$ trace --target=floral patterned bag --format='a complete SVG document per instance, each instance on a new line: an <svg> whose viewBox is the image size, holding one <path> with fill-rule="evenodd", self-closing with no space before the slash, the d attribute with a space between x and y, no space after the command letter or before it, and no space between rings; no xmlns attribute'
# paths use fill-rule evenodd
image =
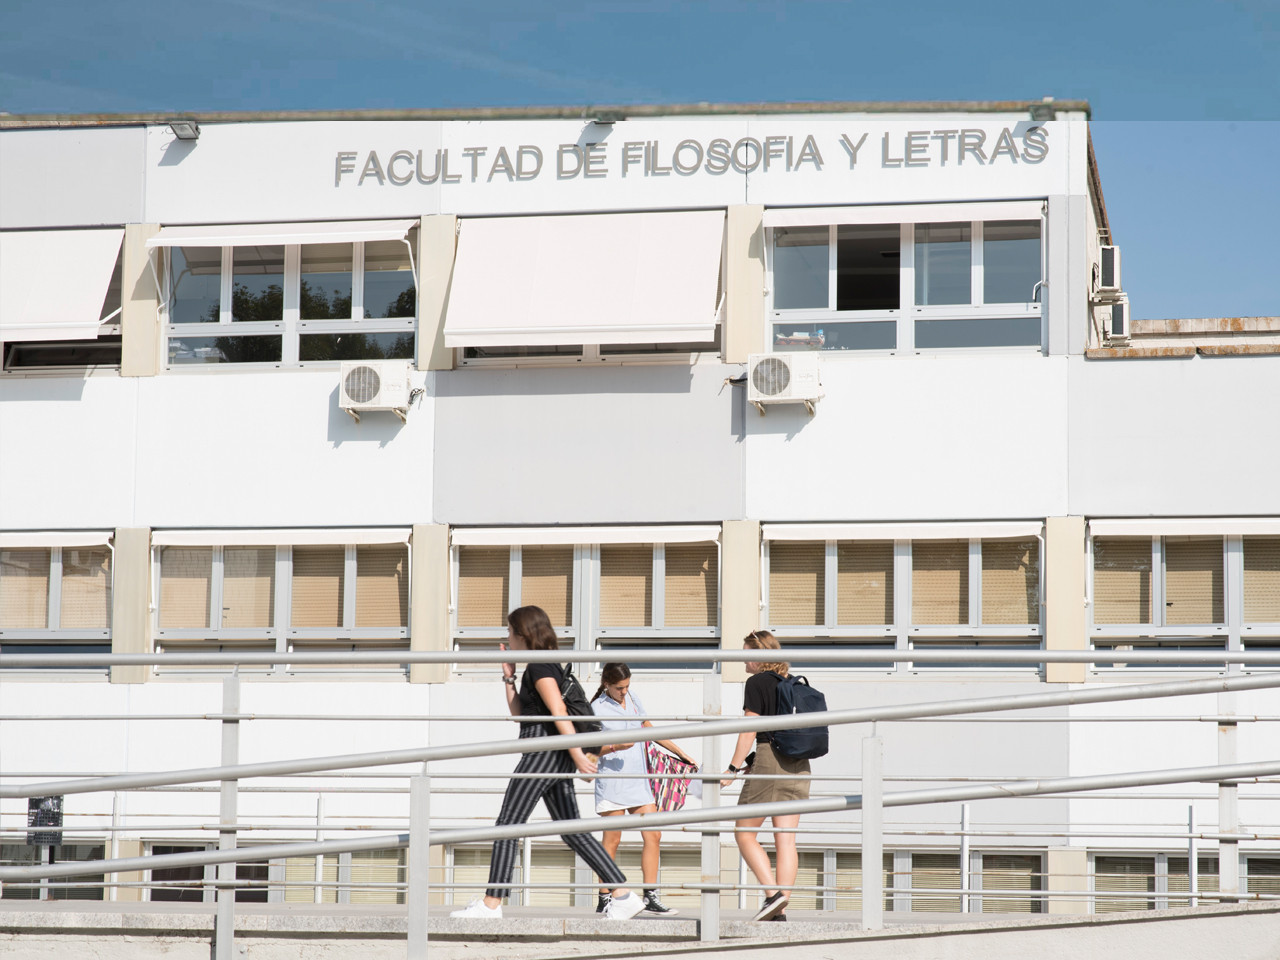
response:
<svg viewBox="0 0 1280 960"><path fill-rule="evenodd" d="M699 768L672 755L651 742L645 742L646 769L651 774L672 774L677 775L649 781L658 811L663 812L677 811L683 807L690 792L690 780L678 775L697 773Z"/></svg>

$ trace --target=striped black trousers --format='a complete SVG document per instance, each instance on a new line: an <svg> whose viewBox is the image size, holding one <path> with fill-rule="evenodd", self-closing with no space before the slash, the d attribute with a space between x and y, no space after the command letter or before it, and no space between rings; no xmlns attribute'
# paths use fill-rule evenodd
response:
<svg viewBox="0 0 1280 960"><path fill-rule="evenodd" d="M553 820L574 820L580 817L572 779L540 779L532 778L510 780L497 822L499 826L526 822L541 798ZM562 840L580 856L600 878L605 887L617 887L626 883L626 877L592 834L562 835ZM508 884L518 858L520 841L516 839L505 839L494 842L486 896L501 898L511 895ZM576 769L567 750L523 754L515 773L572 773ZM523 725L519 738L549 736L541 723Z"/></svg>

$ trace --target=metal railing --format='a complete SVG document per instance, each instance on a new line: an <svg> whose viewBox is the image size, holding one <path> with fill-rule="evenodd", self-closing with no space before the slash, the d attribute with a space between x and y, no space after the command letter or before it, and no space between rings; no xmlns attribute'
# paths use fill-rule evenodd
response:
<svg viewBox="0 0 1280 960"><path fill-rule="evenodd" d="M240 676L224 676L222 712L203 716L222 725L222 762L219 766L139 774L132 773L0 786L0 798L10 798L170 788L217 781L220 795L219 850L22 867L0 867L0 882L49 881L67 877L213 865L218 867L215 957L231 957L235 889L253 884L236 877L235 864L408 847L406 894L409 916L409 957L425 957L429 846L594 832L603 828L600 818L441 830L430 828L430 762L587 747L599 742L600 734L499 741L242 764L238 762L239 723L255 716L239 711ZM1280 688L1280 673L1242 674L1237 669L1222 677L1120 686L1111 684L1052 692L876 707L795 716L706 719L627 732L631 741L700 737L707 740L704 808L609 818L609 830L692 828L703 834L702 882L686 885L701 891L701 937L718 939L720 892L762 889L757 885L719 883L719 823L752 818L862 810L862 863L879 864L883 848L884 808L999 798L1044 796L1188 782L1219 783L1219 830L1211 835L1186 831L1189 863L1196 864L1196 839L1218 839L1222 880L1214 899L1240 900L1237 842L1257 834L1239 834L1235 808L1238 781L1280 776L1280 761L1246 764L1227 762L1209 766L1085 777L992 781L884 793L881 739L873 734L862 741L861 794L719 807L720 735L815 726L921 720L1050 707ZM409 777L409 832L333 840L237 846L239 780L344 771L404 763L423 764L422 773ZM2 654L0 667L246 664L388 662L387 652L347 653L129 654ZM866 662L1095 662L1097 651L866 650L789 648L785 654L792 659L836 664ZM1126 662L1192 664L1280 665L1280 651L1158 651L1125 652ZM760 656L754 651L696 650L627 650L629 661L740 661ZM883 879L879 870L867 869L860 886L864 929L879 929L883 923ZM396 653L398 662L502 662L512 655L495 651L411 653ZM600 662L600 651L521 652L521 662ZM966 880L959 889L936 890L947 895L999 897L1005 892L973 890ZM711 676L704 710L718 711L719 678ZM1097 897L1099 891L1044 891L1036 897ZM976 834L961 823L962 870L968 871L968 838ZM1211 718L1233 734L1236 718L1228 711ZM1163 893L1163 898L1196 901L1194 875L1189 893ZM1126 890L1124 899L1142 899Z"/></svg>

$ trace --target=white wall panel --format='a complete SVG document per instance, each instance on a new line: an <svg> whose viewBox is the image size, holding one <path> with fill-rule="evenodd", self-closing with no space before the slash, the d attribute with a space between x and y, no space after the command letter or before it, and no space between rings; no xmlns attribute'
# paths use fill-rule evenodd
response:
<svg viewBox="0 0 1280 960"><path fill-rule="evenodd" d="M144 221L143 206L146 131L140 127L116 128L87 128L54 130L7 130L0 132L0 229L43 227L117 225Z"/></svg>

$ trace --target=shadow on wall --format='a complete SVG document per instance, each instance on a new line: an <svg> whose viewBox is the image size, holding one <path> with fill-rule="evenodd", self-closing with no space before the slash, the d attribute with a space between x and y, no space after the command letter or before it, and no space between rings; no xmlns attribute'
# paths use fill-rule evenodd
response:
<svg viewBox="0 0 1280 960"><path fill-rule="evenodd" d="M743 403L746 409L744 415L748 425L746 430L753 435L784 435L786 440L791 440L816 419L823 416L823 406L820 401L816 404L814 416L810 416L803 403L777 403L765 405L766 414L762 417L756 407L746 402L745 397Z"/></svg>
<svg viewBox="0 0 1280 960"><path fill-rule="evenodd" d="M163 150L163 154L157 165L164 166L178 165L196 148L198 141L194 140L179 140L175 139L166 145Z"/></svg>
<svg viewBox="0 0 1280 960"><path fill-rule="evenodd" d="M6 379L0 387L0 402L55 402L78 401L82 399L88 374L87 372L69 372L64 375ZM0 344L1 351L4 344Z"/></svg>
<svg viewBox="0 0 1280 960"><path fill-rule="evenodd" d="M437 374L437 397L535 396L622 394L691 394L695 367L688 365L639 364L635 366L480 369L472 368L454 371L443 371Z"/></svg>
<svg viewBox="0 0 1280 960"><path fill-rule="evenodd" d="M380 447L385 447L406 425L391 411L364 412L358 423L339 406L339 387L335 386L330 395L327 438L335 447L339 447L345 442L377 442ZM408 416L425 416L415 405Z"/></svg>

